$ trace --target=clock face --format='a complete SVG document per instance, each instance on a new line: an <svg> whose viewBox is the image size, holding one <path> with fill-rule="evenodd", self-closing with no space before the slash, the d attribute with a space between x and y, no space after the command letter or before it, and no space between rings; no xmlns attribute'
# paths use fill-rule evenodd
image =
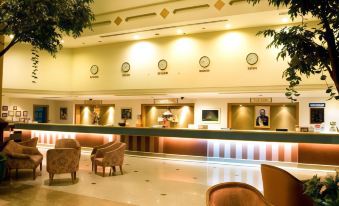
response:
<svg viewBox="0 0 339 206"><path fill-rule="evenodd" d="M100 68L96 65L92 65L90 69L90 71L92 75L96 75L98 73L99 69Z"/></svg>
<svg viewBox="0 0 339 206"><path fill-rule="evenodd" d="M258 61L258 55L255 53L249 53L246 58L246 60L249 65L253 65L257 63Z"/></svg>
<svg viewBox="0 0 339 206"><path fill-rule="evenodd" d="M167 64L168 65L166 60L163 59L159 61L158 64L158 68L161 70L165 70L167 68Z"/></svg>
<svg viewBox="0 0 339 206"><path fill-rule="evenodd" d="M124 62L121 67L121 71L125 73L129 72L130 70L130 64L128 62Z"/></svg>
<svg viewBox="0 0 339 206"><path fill-rule="evenodd" d="M206 68L210 65L210 61L209 57L205 56L204 56L200 58L199 63L201 67Z"/></svg>

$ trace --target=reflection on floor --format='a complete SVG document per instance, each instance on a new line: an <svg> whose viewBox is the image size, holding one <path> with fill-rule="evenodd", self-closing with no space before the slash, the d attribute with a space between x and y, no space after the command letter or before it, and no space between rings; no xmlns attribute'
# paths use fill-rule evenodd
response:
<svg viewBox="0 0 339 206"><path fill-rule="evenodd" d="M104 177L92 173L89 155L82 155L80 169L76 184L71 184L70 174L60 175L56 175L53 186L48 186L48 174L44 167L41 175L34 181L32 180L31 171L20 171L18 180L13 179L0 185L0 206L5 205L92 205L110 205L117 206L134 205L151 206L155 205L168 206L186 206L188 205L201 206L205 205L205 193L209 186L222 182L229 181L236 181L248 183L262 191L262 184L260 170L259 166L247 166L223 164L214 164L203 162L183 161L154 158L149 158L130 156L126 156L125 160L124 171L124 175L117 174L113 176ZM300 179L307 179L316 174L323 176L330 174L335 174L330 171L324 171L304 170L293 168L284 168Z"/></svg>

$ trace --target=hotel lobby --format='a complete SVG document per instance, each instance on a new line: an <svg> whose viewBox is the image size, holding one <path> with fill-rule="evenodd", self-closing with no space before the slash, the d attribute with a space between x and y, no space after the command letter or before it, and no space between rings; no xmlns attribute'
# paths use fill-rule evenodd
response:
<svg viewBox="0 0 339 206"><path fill-rule="evenodd" d="M21 205L59 205L168 206L249 206L274 205L279 206L338 205L339 187L339 112L338 23L337 17L330 12L338 13L338 2L328 1L329 28L315 13L299 11L303 15L293 15L299 5L290 1L278 7L271 1L221 0L195 0L79 1L70 7L81 10L66 12L71 1L59 0L54 2L65 3L64 12L58 13L58 24L53 27L40 23L28 38L21 37L20 12L15 13L23 4L4 0L0 5L0 43L1 58L0 65L2 84L0 134L0 206ZM54 4L40 2L36 7L23 7L26 13L41 11L41 15L52 13ZM55 39L48 37L47 28L61 34ZM51 50L43 47L42 37L48 39ZM67 31L73 22L73 30L80 29L79 34ZM63 20L73 14L72 20ZM334 39L328 37L331 30ZM310 37L312 31L316 31L314 36ZM297 35L293 39L287 35ZM305 4L306 9L313 9Z"/></svg>

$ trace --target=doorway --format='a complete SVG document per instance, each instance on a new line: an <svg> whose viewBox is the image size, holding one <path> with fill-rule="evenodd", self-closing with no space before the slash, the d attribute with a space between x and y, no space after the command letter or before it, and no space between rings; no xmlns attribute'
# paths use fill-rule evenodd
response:
<svg viewBox="0 0 339 206"><path fill-rule="evenodd" d="M33 105L33 121L40 123L48 123L48 119L49 107L48 105Z"/></svg>

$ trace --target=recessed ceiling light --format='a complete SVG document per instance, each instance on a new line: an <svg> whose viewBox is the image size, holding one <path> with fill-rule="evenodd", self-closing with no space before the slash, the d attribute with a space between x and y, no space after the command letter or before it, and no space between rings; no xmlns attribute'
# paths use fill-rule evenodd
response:
<svg viewBox="0 0 339 206"><path fill-rule="evenodd" d="M11 33L9 36L10 39L13 39L14 37L13 33L12 35Z"/></svg>
<svg viewBox="0 0 339 206"><path fill-rule="evenodd" d="M139 35L135 35L134 34L133 39L137 40L141 38L140 37Z"/></svg>
<svg viewBox="0 0 339 206"><path fill-rule="evenodd" d="M226 24L225 27L227 29L231 28L231 24Z"/></svg>
<svg viewBox="0 0 339 206"><path fill-rule="evenodd" d="M82 42L83 45L85 45L85 42Z"/></svg>
<svg viewBox="0 0 339 206"><path fill-rule="evenodd" d="M179 29L177 29L177 34L182 35L180 34L184 34L183 30Z"/></svg>
<svg viewBox="0 0 339 206"><path fill-rule="evenodd" d="M203 27L202 30L205 30L207 28Z"/></svg>
<svg viewBox="0 0 339 206"><path fill-rule="evenodd" d="M153 34L156 36L157 36L161 35L158 33Z"/></svg>
<svg viewBox="0 0 339 206"><path fill-rule="evenodd" d="M282 19L283 24L284 23L288 23L289 22L289 18L285 17L283 18Z"/></svg>
<svg viewBox="0 0 339 206"><path fill-rule="evenodd" d="M100 40L97 42L101 43L103 41Z"/></svg>

